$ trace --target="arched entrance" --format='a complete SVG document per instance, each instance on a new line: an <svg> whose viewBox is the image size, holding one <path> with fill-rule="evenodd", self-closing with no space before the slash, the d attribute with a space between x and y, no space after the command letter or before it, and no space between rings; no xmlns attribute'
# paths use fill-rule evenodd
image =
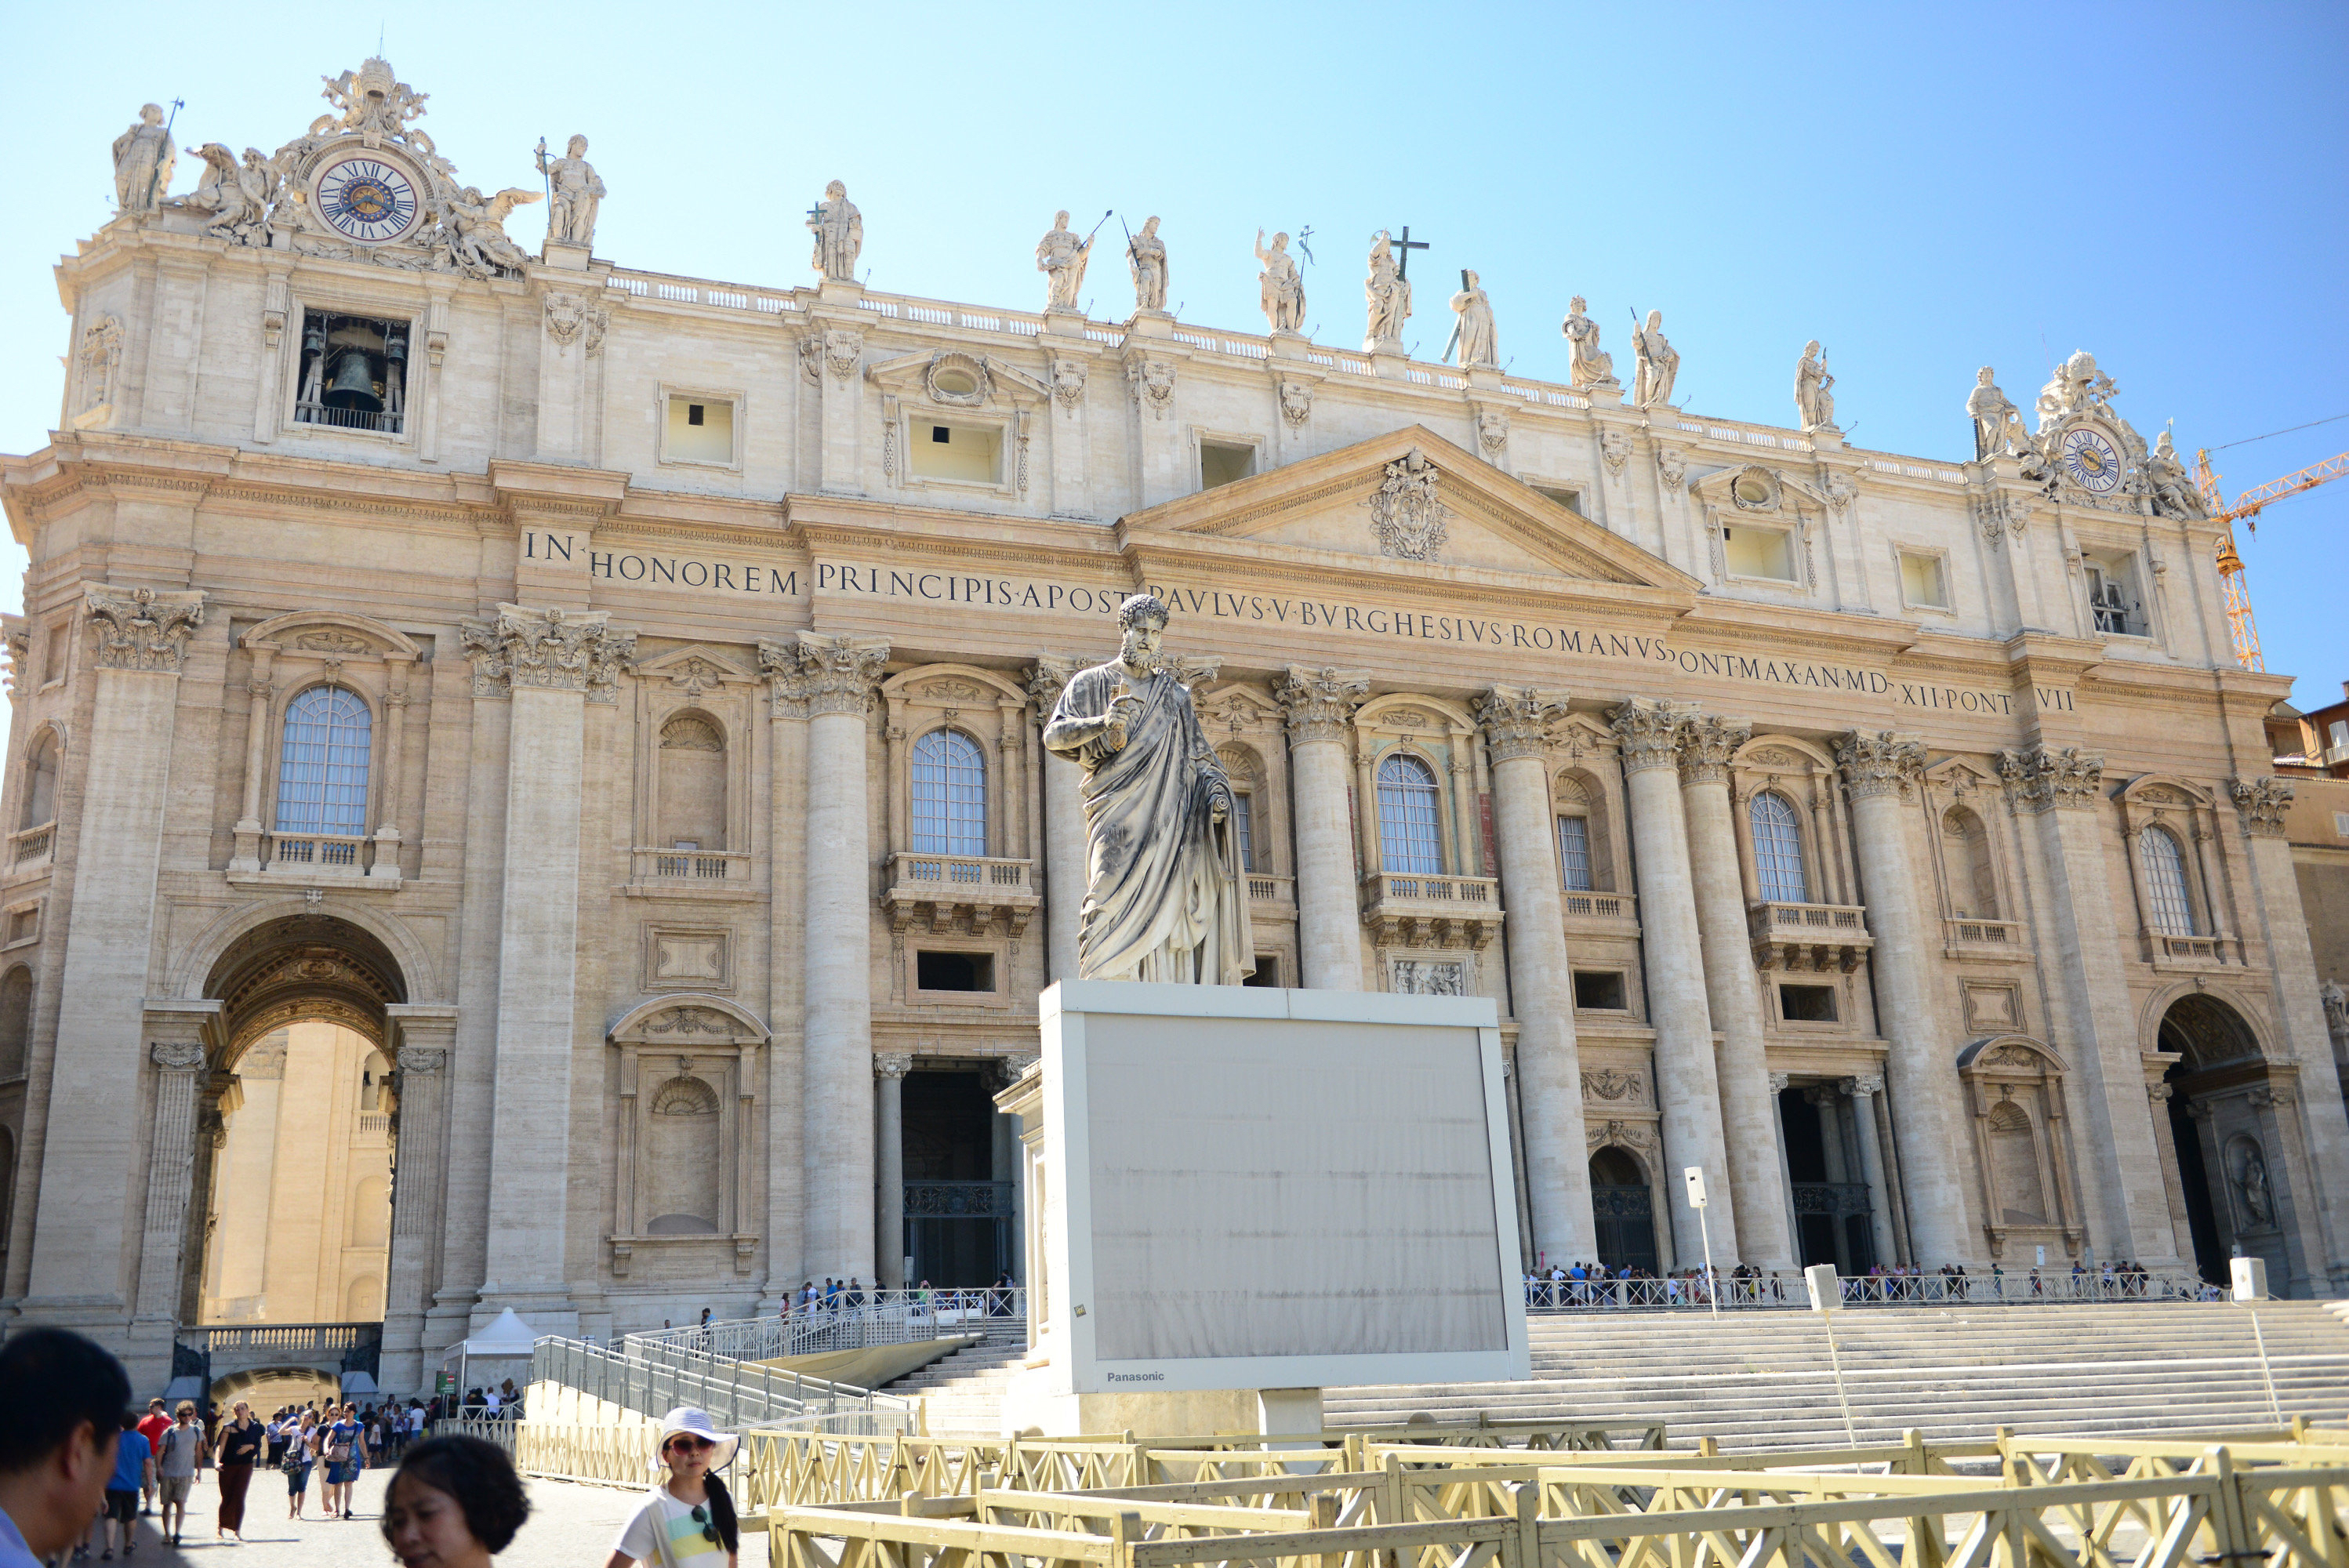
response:
<svg viewBox="0 0 2349 1568"><path fill-rule="evenodd" d="M2292 1094L2281 1093L2251 1029L2234 1007L2205 992L2180 995L2163 1011L2158 1032L2158 1049L2177 1057L2164 1076L2176 1181L2198 1271L2210 1284L2227 1283L2230 1258L2239 1253L2266 1259L2271 1292L2292 1295L2301 1262L2290 1177L2296 1142Z"/></svg>
<svg viewBox="0 0 2349 1568"><path fill-rule="evenodd" d="M1618 1273L1627 1265L1650 1276L1660 1274L1651 1184L1637 1155L1611 1143L1599 1148L1589 1157L1589 1173L1599 1263Z"/></svg>
<svg viewBox="0 0 2349 1568"><path fill-rule="evenodd" d="M222 1005L203 1082L190 1228L181 1286L181 1346L202 1357L208 1380L251 1376L282 1379L305 1367L323 1384L377 1370L388 1267L396 1127L394 1009L408 1000L403 969L383 940L359 924L311 907L266 921L232 940L212 964L202 990Z"/></svg>

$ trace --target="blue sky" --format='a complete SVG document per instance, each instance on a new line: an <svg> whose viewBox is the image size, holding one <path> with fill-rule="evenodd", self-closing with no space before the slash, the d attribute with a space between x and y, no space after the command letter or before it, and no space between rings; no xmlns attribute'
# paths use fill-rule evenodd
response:
<svg viewBox="0 0 2349 1568"><path fill-rule="evenodd" d="M2149 439L2170 419L2184 453L2347 412L2348 5L1893 5L1794 7L1312 5L111 5L101 13L6 0L0 20L17 67L0 103L0 140L16 150L0 244L0 451L35 450L57 418L67 325L48 268L109 213L109 144L145 101L182 98L178 139L274 149L324 110L318 80L382 51L430 103L424 125L469 183L536 185L530 149L584 130L607 186L596 250L625 265L776 287L808 280L802 214L828 178L843 178L864 215L873 287L980 303L1040 304L1031 248L1055 211L1163 217L1172 289L1186 320L1257 329L1255 230L1312 228L1311 315L1323 343L1360 341L1361 253L1372 230L1406 224L1435 247L1414 256L1419 353L1441 352L1457 269L1480 271L1515 374L1562 377L1566 301L1584 294L1622 365L1629 309L1662 308L1693 411L1788 424L1792 366L1806 337L1825 341L1854 444L1952 460L1971 454L1962 401L1981 364L2026 407L2054 360L2085 346L2121 387L2118 407ZM2338 604L2349 552L2349 480L2274 510L2243 547L2270 668L2297 675L2303 707L2337 699L2349 665ZM2228 493L2349 448L2347 420L2217 454ZM1090 280L1097 316L1130 308L1123 268L1108 254ZM525 209L513 232L534 244L542 209ZM200 163L183 152L176 191L191 189Z"/></svg>

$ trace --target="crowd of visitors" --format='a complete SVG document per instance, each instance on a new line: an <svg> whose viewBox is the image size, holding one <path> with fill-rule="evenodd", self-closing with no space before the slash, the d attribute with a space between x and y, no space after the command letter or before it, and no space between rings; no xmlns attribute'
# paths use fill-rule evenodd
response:
<svg viewBox="0 0 2349 1568"><path fill-rule="evenodd" d="M2160 1281L2140 1263L2107 1260L2095 1269L2076 1259L2066 1273L2031 1267L2023 1280L2013 1280L2002 1264L1994 1263L1986 1274L1972 1274L1954 1262L1930 1270L1916 1264L1875 1265L1863 1274L1840 1277L1839 1289L1845 1305L1908 1305L1932 1302L2147 1299L2158 1295L2180 1298L2220 1299L2220 1287L2202 1281L2189 1284ZM1806 1305L1807 1297L1800 1280L1743 1264L1710 1278L1704 1269L1692 1268L1660 1276L1638 1266L1577 1262L1524 1274L1527 1307L1555 1310L1599 1306L1701 1306L1713 1305L1717 1291L1721 1305Z"/></svg>

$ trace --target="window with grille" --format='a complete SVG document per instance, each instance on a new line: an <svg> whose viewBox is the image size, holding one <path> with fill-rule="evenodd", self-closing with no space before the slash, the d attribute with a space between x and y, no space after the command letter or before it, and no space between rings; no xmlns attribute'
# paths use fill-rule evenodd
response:
<svg viewBox="0 0 2349 1568"><path fill-rule="evenodd" d="M1245 791L1234 791L1231 821L1241 870L1255 870L1257 865L1253 841L1252 795Z"/></svg>
<svg viewBox="0 0 2349 1568"><path fill-rule="evenodd" d="M1777 794L1763 792L1753 799L1750 813L1756 868L1763 900L1774 903L1808 903L1808 898L1797 816L1792 804Z"/></svg>
<svg viewBox="0 0 2349 1568"><path fill-rule="evenodd" d="M2162 828L2150 828L2142 834L2143 854L2147 883L2148 903L2155 930L2166 934L2193 935L2197 930L2189 892L2182 852L2177 839Z"/></svg>
<svg viewBox="0 0 2349 1568"><path fill-rule="evenodd" d="M938 729L923 736L915 745L912 760L912 849L916 852L983 857L986 853L986 781L982 756L975 741L955 730Z"/></svg>
<svg viewBox="0 0 2349 1568"><path fill-rule="evenodd" d="M355 691L326 685L301 692L288 706L284 727L275 820L277 832L361 836L365 834L371 730L371 711Z"/></svg>
<svg viewBox="0 0 2349 1568"><path fill-rule="evenodd" d="M1564 888L1568 891L1591 891L1594 886L1591 874L1588 818L1568 815L1557 818L1557 828Z"/></svg>
<svg viewBox="0 0 2349 1568"><path fill-rule="evenodd" d="M1383 867L1388 873L1439 875L1443 872L1438 820L1438 790L1433 773L1423 760L1399 752L1388 757L1380 766L1377 776Z"/></svg>

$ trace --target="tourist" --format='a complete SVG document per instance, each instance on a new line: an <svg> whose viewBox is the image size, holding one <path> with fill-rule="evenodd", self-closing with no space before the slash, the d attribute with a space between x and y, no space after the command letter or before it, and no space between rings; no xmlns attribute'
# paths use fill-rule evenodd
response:
<svg viewBox="0 0 2349 1568"><path fill-rule="evenodd" d="M119 1534L122 1555L127 1559L135 1548L135 1533L141 1494L152 1482L152 1446L138 1427L142 1414L134 1408L123 1411L113 1473L107 1481L98 1529L102 1560L110 1561L115 1555L113 1542Z"/></svg>
<svg viewBox="0 0 2349 1568"><path fill-rule="evenodd" d="M162 1398L157 1398L150 1400L147 1412L139 1424L139 1429L149 1441L150 1451L159 1453L162 1435L173 1423ZM156 1473L150 1470L141 1510L142 1514L151 1514L157 1488Z"/></svg>
<svg viewBox="0 0 2349 1568"><path fill-rule="evenodd" d="M18 1329L0 1347L0 1568L37 1568L79 1541L119 1482L117 1464L131 1389L124 1370L110 1354L82 1336L51 1326Z"/></svg>
<svg viewBox="0 0 2349 1568"><path fill-rule="evenodd" d="M739 1444L738 1436L715 1430L706 1411L681 1406L664 1418L658 1452L670 1475L654 1488L617 1539L605 1568L628 1568L640 1562L660 1568L734 1568L739 1549L739 1530L730 1493L717 1473L731 1460Z"/></svg>
<svg viewBox="0 0 2349 1568"><path fill-rule="evenodd" d="M485 1568L492 1556L507 1548L531 1512L523 1485L503 1449L481 1439L442 1435L419 1443L404 1456L388 1487L380 1531L405 1568Z"/></svg>
<svg viewBox="0 0 2349 1568"><path fill-rule="evenodd" d="M712 1317L712 1309L709 1306L705 1305L700 1312L698 1328L706 1329L709 1326Z"/></svg>
<svg viewBox="0 0 2349 1568"><path fill-rule="evenodd" d="M365 1436L354 1415L353 1407L346 1404L336 1412L336 1418L321 1432L322 1457L325 1462L325 1503L326 1518L349 1518L354 1486L363 1464Z"/></svg>
<svg viewBox="0 0 2349 1568"><path fill-rule="evenodd" d="M167 1543L179 1545L185 1527L188 1502L197 1471L203 1462L207 1446L193 1402L183 1399L174 1408L175 1423L166 1430L157 1454L158 1490L160 1501L160 1528Z"/></svg>
<svg viewBox="0 0 2349 1568"><path fill-rule="evenodd" d="M319 1438L315 1411L305 1409L289 1416L284 1425L285 1429L285 1449L279 1466L285 1478L289 1501L289 1520L300 1520L306 1497L306 1489L319 1450Z"/></svg>
<svg viewBox="0 0 2349 1568"><path fill-rule="evenodd" d="M229 1420L223 1424L218 1443L216 1463L220 1494L215 1539L226 1540L233 1535L242 1543L242 1527L246 1497L254 1471L265 1449L265 1431L244 1400L234 1401Z"/></svg>

